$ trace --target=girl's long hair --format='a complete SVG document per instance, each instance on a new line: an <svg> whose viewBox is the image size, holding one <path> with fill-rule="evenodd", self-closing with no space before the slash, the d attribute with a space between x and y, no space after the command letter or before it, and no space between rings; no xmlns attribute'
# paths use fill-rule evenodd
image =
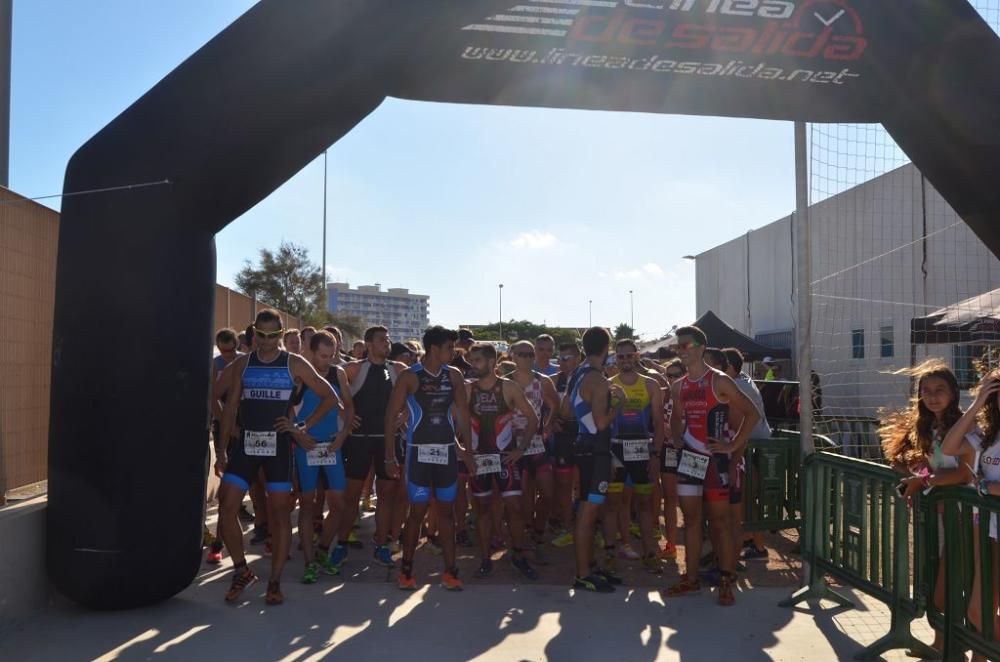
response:
<svg viewBox="0 0 1000 662"><path fill-rule="evenodd" d="M984 450L994 443L1000 430L1000 404L998 404L998 398L995 394L988 401L979 414L979 423L983 432L982 447ZM982 388L993 379L1000 379L1000 369L995 369L985 376L981 381L977 389Z"/></svg>
<svg viewBox="0 0 1000 662"><path fill-rule="evenodd" d="M951 400L942 415L943 433L956 423L963 413L959 406L960 389L955 374L941 359L930 359L915 367L893 373L907 375L915 378L914 391L908 408L883 414L879 432L885 457L889 462L910 465L924 462L932 450L935 416L923 403L920 398L921 388L926 379L939 378L946 382L951 392ZM993 420L1000 424L1000 412L994 397L992 404L996 416Z"/></svg>

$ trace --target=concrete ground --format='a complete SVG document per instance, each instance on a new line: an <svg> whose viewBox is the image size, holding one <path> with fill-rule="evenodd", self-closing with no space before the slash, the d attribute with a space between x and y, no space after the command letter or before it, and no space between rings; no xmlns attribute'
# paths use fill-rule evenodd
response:
<svg viewBox="0 0 1000 662"><path fill-rule="evenodd" d="M632 566L624 570L629 585L610 595L576 594L568 588L570 570L560 559L568 550L554 551L554 565L545 566L537 584L519 580L502 558L493 577L483 584L470 577L476 560L472 550L463 550L461 562L466 591L449 594L435 583L442 561L424 549L418 551L416 567L421 589L407 594L395 588L395 571L370 564L371 545L353 552L340 577L322 577L319 585L305 586L297 582L302 565L296 552L285 573L285 606L270 608L263 603L264 582L253 587L239 606L225 606L222 597L230 579L228 557L220 568L205 565L192 586L175 598L153 607L126 612L90 612L62 602L2 633L0 659L21 660L163 660L238 659L263 660L319 660L334 654L340 659L531 660L707 660L845 660L889 630L889 612L880 602L853 593L858 609L842 609L826 603L784 610L776 605L792 591L797 570L784 552L775 552L769 562L754 564L741 582L735 607L718 608L713 592L664 602L658 590L676 574L676 566L667 566L667 577L654 577ZM264 578L267 562L255 546L248 557ZM924 621L913 624L915 634L928 642L932 636ZM366 518L360 537L370 541L370 518ZM885 659L907 659L901 652L888 655Z"/></svg>

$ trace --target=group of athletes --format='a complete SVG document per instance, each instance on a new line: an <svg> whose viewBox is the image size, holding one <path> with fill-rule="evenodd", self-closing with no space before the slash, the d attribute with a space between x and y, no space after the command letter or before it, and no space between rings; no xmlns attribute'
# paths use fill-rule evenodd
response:
<svg viewBox="0 0 1000 662"><path fill-rule="evenodd" d="M414 557L420 538L443 555L442 585L449 590L463 589L456 563L456 546L478 547L482 560L474 575L482 579L492 574L495 554L508 546L513 567L529 581L539 578L535 566L548 564L547 545L575 547L574 589L611 593L619 583L617 558L634 560L656 575L677 555L678 506L684 521L685 574L663 592L669 598L701 593L703 581L716 586L719 605L732 605L739 560L768 558L759 538L746 538L741 530L743 454L748 439L769 436L759 391L742 372L743 358L737 350L710 349L704 333L694 326L676 330L675 358L663 364L642 358L634 340L613 341L606 328L588 328L580 343L557 344L549 335L514 343L504 357L492 343L477 342L470 331L428 327L420 345L393 343L384 327L367 328L362 346L344 354L338 328L285 330L277 312L263 309L243 335L227 328L218 332L212 410L217 473L220 477L218 539L210 540L208 562L220 563L223 546L231 558L234 572L225 600L233 604L258 579L246 560L241 520L250 517L243 504L248 491L254 503L255 541L266 544L272 560L265 601L272 606L283 603L280 580L292 549L292 512L297 504L299 544L305 564L302 582L315 583L321 573L337 575L357 542L354 531L363 494L375 482L374 561L393 568L399 555L398 587L415 590ZM713 566L699 574L705 521Z"/></svg>

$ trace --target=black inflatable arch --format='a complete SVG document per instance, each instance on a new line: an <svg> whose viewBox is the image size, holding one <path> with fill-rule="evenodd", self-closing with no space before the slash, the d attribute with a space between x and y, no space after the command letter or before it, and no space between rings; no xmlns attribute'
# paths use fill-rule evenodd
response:
<svg viewBox="0 0 1000 662"><path fill-rule="evenodd" d="M54 337L49 473L48 570L55 587L74 600L98 608L126 608L164 599L187 587L199 568L209 374L206 357L213 330L214 235L333 144L389 96L435 101L754 117L819 122L881 122L935 186L993 252L1000 254L1000 189L994 181L1000 169L1000 85L1000 41L966 0L262 0L121 114L76 153L67 168L65 192L168 179L170 185L65 199L60 234Z"/></svg>

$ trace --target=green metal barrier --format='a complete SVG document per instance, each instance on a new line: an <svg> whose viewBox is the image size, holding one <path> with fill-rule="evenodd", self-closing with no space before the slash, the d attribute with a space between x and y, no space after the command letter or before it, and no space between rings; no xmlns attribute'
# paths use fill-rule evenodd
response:
<svg viewBox="0 0 1000 662"><path fill-rule="evenodd" d="M813 428L815 432L832 438L841 448L844 455L880 462L883 458L880 438L878 434L879 420L871 418L860 418L825 416L817 416L814 421Z"/></svg>
<svg viewBox="0 0 1000 662"><path fill-rule="evenodd" d="M803 467L804 517L802 545L807 584L780 605L790 607L809 599L828 599L844 606L855 606L850 600L826 585L826 575L887 603L892 613L889 633L858 654L855 659L875 659L888 650L905 648L921 655L934 657L934 650L911 635L910 622L923 612L911 585L910 569L911 529L907 504L894 492L900 477L883 465L824 452L807 457Z"/></svg>
<svg viewBox="0 0 1000 662"><path fill-rule="evenodd" d="M925 604L931 624L944 634L944 654L946 660L964 660L965 651L971 649L993 660L1000 660L1000 635L991 618L983 616L981 633L970 621L967 612L971 602L971 591L977 566L981 569L981 597L979 607L981 615L996 614L998 606L991 590L1000 580L992 563L977 561L995 558L996 541L990 537L992 518L1000 518L1000 497L982 497L972 489L964 487L935 488L928 495L920 497L917 507L917 583L921 601ZM943 522L944 544L945 599L942 612L932 601L939 568L940 554L939 521ZM978 510L979 527L974 526L976 514Z"/></svg>

